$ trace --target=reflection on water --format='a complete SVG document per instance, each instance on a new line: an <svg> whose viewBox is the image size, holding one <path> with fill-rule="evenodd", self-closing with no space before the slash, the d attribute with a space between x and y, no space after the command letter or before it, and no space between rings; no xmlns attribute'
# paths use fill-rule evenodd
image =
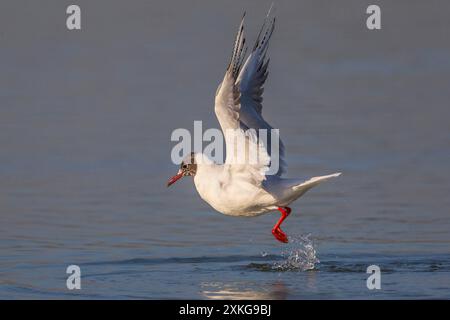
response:
<svg viewBox="0 0 450 320"><path fill-rule="evenodd" d="M240 299L245 300L260 299L258 300L279 299L286 299L289 293L287 287L283 281L277 281L277 282L265 284L244 282L228 283L219 282L205 283L201 285L202 290L201 292L204 297L210 299L223 299L236 300Z"/></svg>

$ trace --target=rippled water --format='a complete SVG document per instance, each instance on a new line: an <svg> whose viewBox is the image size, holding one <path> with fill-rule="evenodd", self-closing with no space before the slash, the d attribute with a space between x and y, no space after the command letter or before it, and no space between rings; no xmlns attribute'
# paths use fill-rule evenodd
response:
<svg viewBox="0 0 450 320"><path fill-rule="evenodd" d="M181 127L193 130L193 120L204 120L203 128L218 127L213 111L213 96L227 63L233 34L243 9L247 9L248 36L251 42L267 9L250 0L233 7L225 1L167 2L157 1L79 1L84 19L81 32L67 32L64 22L65 4L47 0L36 3L17 1L0 3L0 231L0 298L95 298L198 298L323 299L450 298L450 105L450 51L448 40L450 5L444 1L381 1L383 30L370 32L364 26L366 3L359 1L277 1L278 26L270 48L271 69L264 97L264 115L280 131L286 146L289 177L305 177L342 171L344 175L317 187L292 206L293 212L282 226L292 241L287 245L275 241L270 231L280 213L254 218L236 218L219 215L200 199L188 178L167 189L165 183L177 168L170 162L171 130ZM83 289L71 291L66 288L66 267L72 264L80 265ZM381 268L381 290L366 289L366 268L375 264Z"/></svg>

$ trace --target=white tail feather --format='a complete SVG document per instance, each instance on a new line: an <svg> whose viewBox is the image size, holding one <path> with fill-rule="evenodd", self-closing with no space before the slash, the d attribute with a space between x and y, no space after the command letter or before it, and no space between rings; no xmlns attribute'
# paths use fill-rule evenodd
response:
<svg viewBox="0 0 450 320"><path fill-rule="evenodd" d="M303 190L301 191L306 191L313 187L317 185L321 182L332 178L337 177L341 175L340 171L339 173L329 174L331 175L320 176L314 177L308 180L303 182L300 184L293 187L294 190L298 191Z"/></svg>

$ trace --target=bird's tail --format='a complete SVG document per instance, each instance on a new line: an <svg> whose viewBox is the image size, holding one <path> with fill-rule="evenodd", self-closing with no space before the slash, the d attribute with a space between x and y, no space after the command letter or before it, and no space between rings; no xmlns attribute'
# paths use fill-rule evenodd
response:
<svg viewBox="0 0 450 320"><path fill-rule="evenodd" d="M308 190L322 182L341 175L340 171L339 173L329 174L331 175L319 176L311 178L308 180L294 186L291 188L295 191L300 195L304 194Z"/></svg>

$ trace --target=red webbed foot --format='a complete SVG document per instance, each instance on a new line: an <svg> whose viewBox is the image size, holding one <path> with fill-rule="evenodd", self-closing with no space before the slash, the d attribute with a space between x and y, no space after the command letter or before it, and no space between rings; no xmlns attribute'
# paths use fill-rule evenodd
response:
<svg viewBox="0 0 450 320"><path fill-rule="evenodd" d="M277 240L284 243L288 243L288 238L286 234L281 230L280 226L284 220L288 217L292 210L288 207L278 207L278 209L281 213L281 216L278 222L277 222L272 230L272 233Z"/></svg>
<svg viewBox="0 0 450 320"><path fill-rule="evenodd" d="M272 233L277 240L284 243L288 243L288 238L286 234L279 228L274 228L273 230L272 228Z"/></svg>

